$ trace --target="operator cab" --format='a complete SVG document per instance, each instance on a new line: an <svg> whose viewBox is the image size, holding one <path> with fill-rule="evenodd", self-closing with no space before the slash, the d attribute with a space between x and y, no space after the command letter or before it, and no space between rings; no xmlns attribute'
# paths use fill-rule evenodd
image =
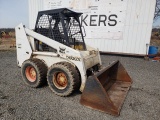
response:
<svg viewBox="0 0 160 120"><path fill-rule="evenodd" d="M40 11L38 14L38 15L35 27L35 32L36 32L52 39L63 44L78 50L86 50L86 46L84 40L79 18L82 14L83 13L78 13L70 10L66 8L60 8L62 9L57 9L45 11ZM49 46L46 45L37 41L37 42L36 46L37 50L49 51Z"/></svg>

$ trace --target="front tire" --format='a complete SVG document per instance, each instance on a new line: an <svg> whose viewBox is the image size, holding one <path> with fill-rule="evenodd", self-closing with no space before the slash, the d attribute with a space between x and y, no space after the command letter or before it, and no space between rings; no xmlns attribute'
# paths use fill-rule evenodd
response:
<svg viewBox="0 0 160 120"><path fill-rule="evenodd" d="M63 96L68 96L73 93L73 91L77 90L78 88L79 90L80 83L80 79L79 74L75 67L69 63L65 62L60 62L62 63L58 63L51 66L48 71L47 78L48 83L50 88L56 95Z"/></svg>
<svg viewBox="0 0 160 120"><path fill-rule="evenodd" d="M39 59L33 58L35 59L30 59L25 61L22 65L21 70L22 77L25 83L31 87L32 87L36 88L41 86L46 82L47 68L47 67L44 62Z"/></svg>

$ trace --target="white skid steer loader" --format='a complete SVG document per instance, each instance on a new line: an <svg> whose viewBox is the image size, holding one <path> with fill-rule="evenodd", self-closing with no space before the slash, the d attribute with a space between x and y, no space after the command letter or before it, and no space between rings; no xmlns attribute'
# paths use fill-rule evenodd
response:
<svg viewBox="0 0 160 120"><path fill-rule="evenodd" d="M124 100L131 85L132 81L128 74L118 60L109 66L103 69L100 69L101 65L102 65L100 55L98 49L95 49L85 44L79 19L82 13L78 13L65 8L51 10L45 11L40 11L38 14L36 23L34 31L26 28L21 24L15 28L16 32L17 61L18 66L21 67L21 72L23 79L28 86L35 87L39 87L47 81L50 88L54 93L60 96L68 96L76 90L80 90L82 94L80 102L83 105L114 115L118 116L122 105Z"/></svg>

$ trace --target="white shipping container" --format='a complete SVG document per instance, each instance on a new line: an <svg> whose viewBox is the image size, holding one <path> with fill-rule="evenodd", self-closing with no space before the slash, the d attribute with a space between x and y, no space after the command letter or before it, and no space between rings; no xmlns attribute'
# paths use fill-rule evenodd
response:
<svg viewBox="0 0 160 120"><path fill-rule="evenodd" d="M29 0L29 25L30 29L34 29L38 11L53 9L66 7L67 8L73 9L79 12L85 13L81 17L81 23L85 28L86 33L85 42L91 46L99 48L100 51L112 53L142 55L146 55L147 46L150 42L151 33L152 27L155 8L156 0L62 0Z"/></svg>

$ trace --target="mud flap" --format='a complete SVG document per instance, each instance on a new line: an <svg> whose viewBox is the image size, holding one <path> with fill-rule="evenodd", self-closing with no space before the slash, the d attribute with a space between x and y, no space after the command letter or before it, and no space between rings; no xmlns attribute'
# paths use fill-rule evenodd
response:
<svg viewBox="0 0 160 120"><path fill-rule="evenodd" d="M81 104L91 108L95 109L108 113L112 115L119 116L120 110L122 106L128 91L132 83L132 81L125 69L119 61L116 61L109 66L105 68L96 74L89 77L86 82L85 87L82 94L80 101Z"/></svg>

